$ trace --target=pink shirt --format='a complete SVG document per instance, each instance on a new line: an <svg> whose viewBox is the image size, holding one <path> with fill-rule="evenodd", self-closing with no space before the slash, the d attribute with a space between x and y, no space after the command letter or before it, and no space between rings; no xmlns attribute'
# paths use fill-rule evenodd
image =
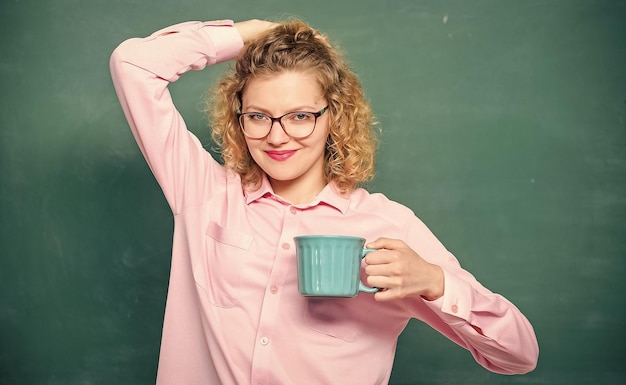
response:
<svg viewBox="0 0 626 385"><path fill-rule="evenodd" d="M266 179L259 191L243 192L240 178L217 163L189 131L173 103L167 86L186 72L234 58L243 44L231 20L207 23L192 22L171 26L143 39L131 39L121 44L112 54L111 67L114 84L132 131L173 212L175 220L171 274L164 323L157 383L162 385L225 384L386 384L390 376L397 339L411 317L422 320L470 352L479 364L492 371L505 374L524 373L534 369L539 354L533 328L519 310L502 296L492 293L477 282L409 209L382 196L358 189L347 198L339 196L330 184L309 204L293 205L274 194ZM381 236L403 240L425 259L442 267L445 275L445 295L431 302L416 298L377 303L372 295L362 293L350 299L308 299L298 294L294 236L307 234L338 234L359 236L371 241Z"/></svg>

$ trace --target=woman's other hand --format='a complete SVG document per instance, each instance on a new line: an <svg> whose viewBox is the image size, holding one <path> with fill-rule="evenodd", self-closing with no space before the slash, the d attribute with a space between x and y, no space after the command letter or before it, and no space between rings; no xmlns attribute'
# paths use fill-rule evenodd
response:
<svg viewBox="0 0 626 385"><path fill-rule="evenodd" d="M367 277L367 285L382 289L375 294L375 298L380 301L402 298L412 296L420 296L427 300L436 300L444 294L444 275L441 267L428 262L421 257L405 243L401 240L385 238L380 238L375 241L368 243L366 247L379 250L369 253L365 258L366 265L365 270Z"/></svg>

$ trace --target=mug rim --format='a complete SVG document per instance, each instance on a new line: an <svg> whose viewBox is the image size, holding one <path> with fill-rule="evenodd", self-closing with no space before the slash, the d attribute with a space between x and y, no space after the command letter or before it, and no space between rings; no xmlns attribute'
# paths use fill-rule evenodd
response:
<svg viewBox="0 0 626 385"><path fill-rule="evenodd" d="M360 240L365 241L365 238L359 237L360 236L339 235L323 234L317 235L311 234L313 235L306 235L296 236L292 239L297 240L303 239L304 240L309 239L320 238L331 239L329 238L336 239L345 239Z"/></svg>

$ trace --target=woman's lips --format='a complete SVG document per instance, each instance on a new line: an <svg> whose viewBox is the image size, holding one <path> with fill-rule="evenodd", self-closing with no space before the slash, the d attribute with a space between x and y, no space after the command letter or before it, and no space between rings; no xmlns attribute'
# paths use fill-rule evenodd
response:
<svg viewBox="0 0 626 385"><path fill-rule="evenodd" d="M296 150L283 150L279 151L277 150L273 150L271 151L266 151L267 155L272 159L276 161L284 161L291 157L292 155L296 153Z"/></svg>

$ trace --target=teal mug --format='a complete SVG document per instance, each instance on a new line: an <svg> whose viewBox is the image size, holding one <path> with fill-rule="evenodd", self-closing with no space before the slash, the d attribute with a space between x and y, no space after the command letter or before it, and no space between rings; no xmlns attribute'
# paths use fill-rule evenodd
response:
<svg viewBox="0 0 626 385"><path fill-rule="evenodd" d="M300 293L305 296L328 297L354 297L360 292L376 293L379 288L369 287L361 283L360 276L362 259L370 252L376 249L364 249L365 239L351 236L317 235L295 236L298 272L298 283Z"/></svg>

